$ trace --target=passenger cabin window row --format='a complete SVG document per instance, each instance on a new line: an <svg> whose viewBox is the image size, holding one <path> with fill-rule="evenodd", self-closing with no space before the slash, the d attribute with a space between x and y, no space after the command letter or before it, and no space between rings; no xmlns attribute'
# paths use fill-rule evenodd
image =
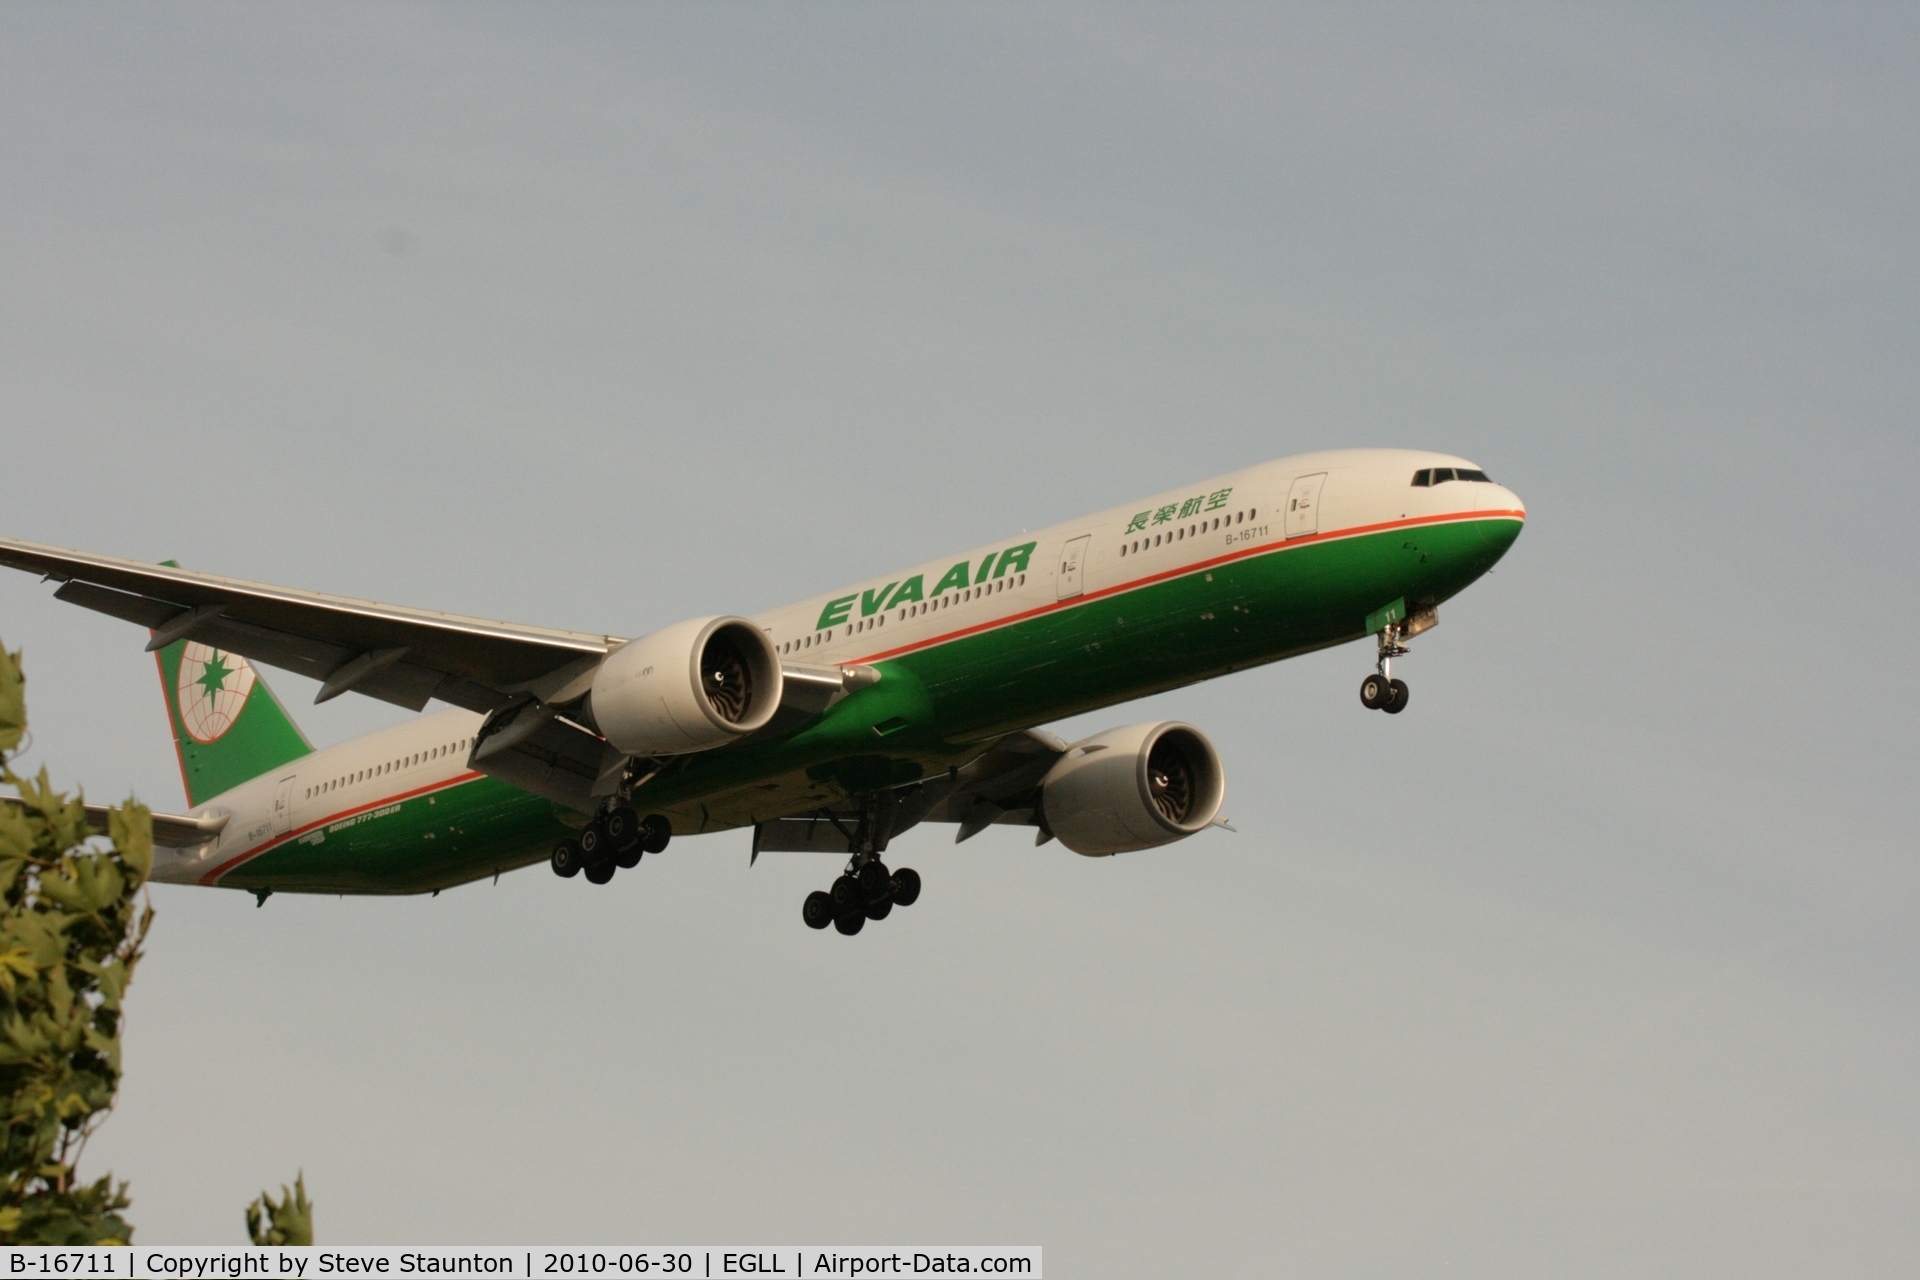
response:
<svg viewBox="0 0 1920 1280"><path fill-rule="evenodd" d="M1026 573L1021 572L978 586L950 592L932 599L911 604L896 610L896 622L952 607L1025 584Z"/></svg>
<svg viewBox="0 0 1920 1280"><path fill-rule="evenodd" d="M1024 585L1026 574L1021 571L982 585L954 591L932 599L908 605L893 611L894 621L899 622ZM799 652L824 644L835 638L835 628L780 643L777 651L783 655ZM886 625L886 611L872 617L860 619L838 629L842 639Z"/></svg>
<svg viewBox="0 0 1920 1280"><path fill-rule="evenodd" d="M1173 530L1121 543L1119 551L1120 556L1136 554L1203 534L1245 523L1257 516L1257 509L1247 509L1224 516L1183 525Z"/></svg>
<svg viewBox="0 0 1920 1280"><path fill-rule="evenodd" d="M465 751L471 744L471 739L464 739L361 770L306 788L305 794L308 799L334 791L342 787L446 757L457 751Z"/></svg>
<svg viewBox="0 0 1920 1280"><path fill-rule="evenodd" d="M1483 470L1460 468L1431 468L1418 470L1414 474L1412 481L1413 487L1428 487L1454 480L1484 482L1491 483L1489 476Z"/></svg>

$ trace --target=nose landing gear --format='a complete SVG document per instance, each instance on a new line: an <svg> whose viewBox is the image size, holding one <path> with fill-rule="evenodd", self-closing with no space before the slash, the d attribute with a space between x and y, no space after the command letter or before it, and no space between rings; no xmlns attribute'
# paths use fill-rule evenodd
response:
<svg viewBox="0 0 1920 1280"><path fill-rule="evenodd" d="M1401 641L1404 637L1404 624L1395 622L1378 632L1377 672L1364 680L1360 692L1361 701L1368 709L1385 711L1389 714L1397 714L1405 708L1410 697L1407 683L1391 676L1391 660L1410 652Z"/></svg>

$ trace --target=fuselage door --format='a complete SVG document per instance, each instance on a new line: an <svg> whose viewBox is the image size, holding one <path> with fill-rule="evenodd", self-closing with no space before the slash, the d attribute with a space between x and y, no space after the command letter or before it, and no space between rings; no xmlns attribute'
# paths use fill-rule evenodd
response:
<svg viewBox="0 0 1920 1280"><path fill-rule="evenodd" d="M1091 535L1083 535L1067 542L1062 553L1058 578L1058 599L1064 600L1080 596L1084 590L1084 563Z"/></svg>
<svg viewBox="0 0 1920 1280"><path fill-rule="evenodd" d="M1317 533L1320 495L1327 473L1317 473L1297 478L1293 483L1284 514L1285 537L1291 538Z"/></svg>
<svg viewBox="0 0 1920 1280"><path fill-rule="evenodd" d="M290 830L292 818L292 796L297 776L289 776L280 780L275 791L273 803L273 828L275 834L284 834Z"/></svg>

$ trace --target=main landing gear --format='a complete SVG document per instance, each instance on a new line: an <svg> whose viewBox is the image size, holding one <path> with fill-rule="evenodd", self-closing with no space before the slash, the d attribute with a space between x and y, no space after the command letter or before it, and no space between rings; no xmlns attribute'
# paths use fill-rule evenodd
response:
<svg viewBox="0 0 1920 1280"><path fill-rule="evenodd" d="M658 854L666 848L672 834L669 820L657 813L642 817L625 804L616 804L601 810L576 837L560 841L553 849L549 861L555 874L566 879L584 872L589 883L604 884L612 880L616 870L637 868L644 852Z"/></svg>
<svg viewBox="0 0 1920 1280"><path fill-rule="evenodd" d="M1403 643L1403 623L1394 623L1383 629L1378 638L1377 672L1364 679L1360 692L1361 701L1368 709L1385 711L1389 714L1397 714L1405 708L1410 697L1407 683L1391 676L1392 658L1406 655L1409 651Z"/></svg>
<svg viewBox="0 0 1920 1280"><path fill-rule="evenodd" d="M803 905L803 920L812 929L825 929L830 923L843 935L851 936L860 932L868 920L884 920L895 906L908 907L920 896L921 878L911 867L892 871L876 858L853 866L833 882L830 890L810 892Z"/></svg>
<svg viewBox="0 0 1920 1280"><path fill-rule="evenodd" d="M847 836L851 855L846 871L834 881L829 890L809 893L803 905L803 920L811 929L824 929L831 923L840 934L851 936L860 932L868 920L884 920L895 906L911 906L920 896L921 880L917 872L907 867L891 872L881 860L890 837L899 801L898 793L883 792L864 798L856 828Z"/></svg>

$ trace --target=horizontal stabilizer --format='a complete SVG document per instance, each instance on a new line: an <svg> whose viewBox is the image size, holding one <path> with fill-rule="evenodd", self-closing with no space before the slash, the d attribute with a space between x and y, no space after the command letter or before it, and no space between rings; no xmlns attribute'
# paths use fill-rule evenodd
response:
<svg viewBox="0 0 1920 1280"><path fill-rule="evenodd" d="M217 837L228 823L230 815L223 814L200 817L164 814L156 812L151 814L154 844L165 847L190 847L203 844ZM111 806L87 804L84 808L89 831L94 834L108 834ZM0 797L0 803L20 806L24 803L16 797Z"/></svg>

